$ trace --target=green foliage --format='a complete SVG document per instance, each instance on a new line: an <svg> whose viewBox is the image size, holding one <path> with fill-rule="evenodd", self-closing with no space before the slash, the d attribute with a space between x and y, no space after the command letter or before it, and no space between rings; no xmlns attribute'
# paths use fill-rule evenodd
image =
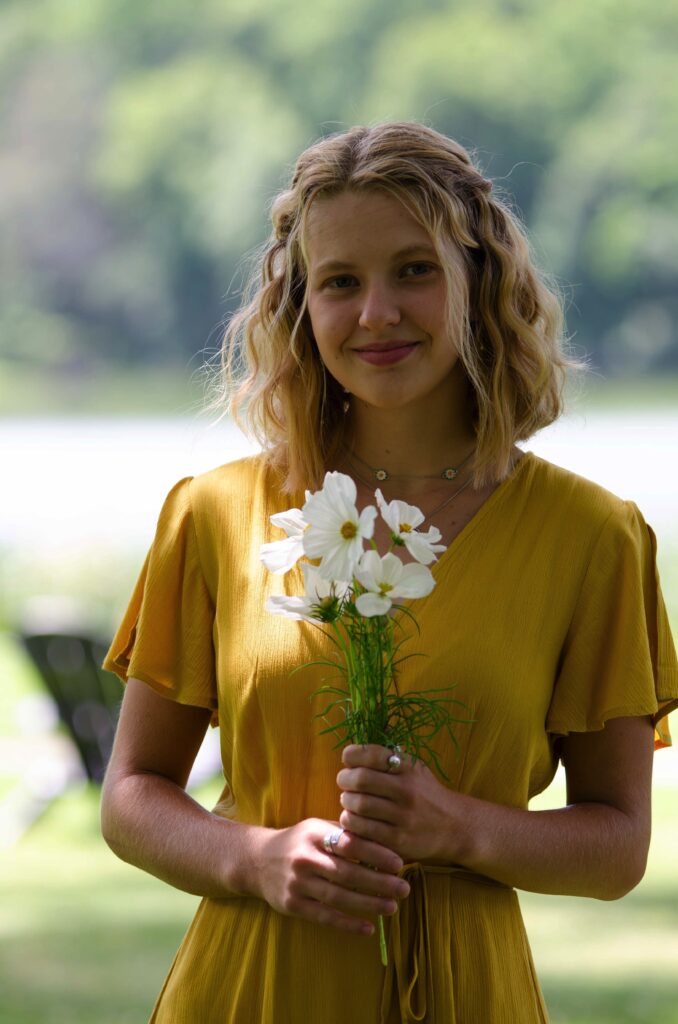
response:
<svg viewBox="0 0 678 1024"><path fill-rule="evenodd" d="M636 1L546 4L533 0L433 0L416 6L403 0L299 0L294 4L265 0L133 2L129 0L13 0L0 9L0 62L3 187L0 226L3 273L0 283L0 359L66 373L87 364L178 361L214 345L221 321L236 304L243 259L266 235L268 206L301 149L321 135L360 122L408 118L422 119L468 145L529 223L537 257L571 294L569 331L608 373L677 368L678 188L673 148L678 109L678 5Z"/></svg>
<svg viewBox="0 0 678 1024"><path fill-rule="evenodd" d="M451 706L467 709L463 702L448 695L453 688L420 690L404 693L399 692L397 677L398 666L413 654L399 658L400 649L407 637L395 643L395 631L402 628L401 616L408 618L418 628L415 618L407 606L395 606L400 616L380 615L363 617L351 600L346 600L331 621L336 657L313 662L330 668L345 681L343 686L324 684L313 696L331 698L317 716L328 724L320 733L337 735L335 750L349 743L376 744L405 750L413 757L432 765L443 779L447 778L432 743L439 732L446 732L455 750L460 749L452 727L460 723L472 723L472 719L456 717Z"/></svg>

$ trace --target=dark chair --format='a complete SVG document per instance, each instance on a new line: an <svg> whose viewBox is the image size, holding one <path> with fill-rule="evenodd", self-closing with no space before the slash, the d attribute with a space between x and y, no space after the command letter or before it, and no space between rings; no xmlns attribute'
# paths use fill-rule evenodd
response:
<svg viewBox="0 0 678 1024"><path fill-rule="evenodd" d="M116 676L100 667L109 645L98 638L62 633L22 635L23 644L57 706L60 719L66 728L78 751L83 766L89 780L98 784L102 782L111 751L122 697L122 688Z"/></svg>

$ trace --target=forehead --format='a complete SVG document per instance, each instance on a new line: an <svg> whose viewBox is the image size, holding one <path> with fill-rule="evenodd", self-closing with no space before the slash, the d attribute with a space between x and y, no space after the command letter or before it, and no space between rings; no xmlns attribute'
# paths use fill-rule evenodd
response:
<svg viewBox="0 0 678 1024"><path fill-rule="evenodd" d="M307 215L305 237L306 254L311 268L328 258L347 261L383 255L407 247L426 248L435 253L432 239L426 230L397 198L378 191L346 192L330 197L320 197L314 200Z"/></svg>

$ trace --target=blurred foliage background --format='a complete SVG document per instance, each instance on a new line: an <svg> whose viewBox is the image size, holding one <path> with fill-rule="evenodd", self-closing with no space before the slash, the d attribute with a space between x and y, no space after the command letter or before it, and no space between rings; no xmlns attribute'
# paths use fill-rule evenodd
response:
<svg viewBox="0 0 678 1024"><path fill-rule="evenodd" d="M218 342L219 324L236 302L244 254L267 234L267 204L287 176L297 153L321 134L382 119L421 119L473 149L485 171L509 194L530 226L538 258L562 283L569 299L568 321L576 342L607 375L678 371L678 185L674 147L678 122L678 4L576 0L546 4L533 0L428 0L313 0L162 0L140 4L127 0L5 0L0 13L1 138L0 244L4 263L0 286L0 401L5 409L49 408L65 393L79 405L94 401L78 384L134 366L138 373L185 366Z"/></svg>
<svg viewBox="0 0 678 1024"><path fill-rule="evenodd" d="M0 830L17 807L37 816L24 836L0 853L0 1023L9 1024L122 1024L146 1018L196 901L117 861L98 836L97 789L72 776L65 736L46 711L44 686L16 643L20 611L37 595L67 599L104 633L116 624L130 592L167 486L197 465L167 456L169 422L200 407L203 363L217 352L224 321L236 306L250 255L268 234L268 205L288 179L297 154L317 138L357 123L410 119L423 121L463 143L527 224L538 264L555 277L565 295L569 334L601 375L588 408L609 414L612 433L633 409L637 415L623 441L660 411L630 466L628 496L634 498L644 454L660 474L673 473L667 439L678 414L678 0L649 4L643 0L369 0L5 0L0 7L0 460L15 492L22 468L1 446L15 443L33 491L24 506L43 534L55 529L58 512L85 506L96 490L91 520L109 506L135 503L149 535L104 525L92 543L81 537L44 547L0 537ZM675 851L678 825L674 786L655 791L655 838L647 878L638 890L615 906L526 895L523 901L553 1024L678 1024ZM678 527L664 518L660 538L661 577L674 627L678 624ZM156 419L151 429L115 427L96 433L92 417L141 415ZM210 807L219 784L203 780L194 795ZM540 797L540 806L563 804L558 786ZM55 427L80 413L82 426ZM214 465L230 457L214 443ZM59 797L58 770L70 787Z"/></svg>

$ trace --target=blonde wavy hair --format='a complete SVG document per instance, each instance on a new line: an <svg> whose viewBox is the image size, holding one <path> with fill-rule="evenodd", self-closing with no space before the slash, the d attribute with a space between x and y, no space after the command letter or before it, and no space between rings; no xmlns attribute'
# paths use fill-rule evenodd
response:
<svg viewBox="0 0 678 1024"><path fill-rule="evenodd" d="M257 252L240 308L229 320L223 339L208 409L232 414L238 424L262 445L268 462L279 470L287 493L320 486L327 465L348 440L350 416L345 414L346 396L320 360L307 310L307 264L304 241L307 216L314 199L349 191L380 190L398 198L429 234L441 260L447 282L447 318L450 336L466 374L477 445L474 466L474 486L507 475L514 443L526 439L561 415L567 371L584 368L566 352L563 305L558 289L535 266L524 229L459 143L418 122L393 122L352 128L317 141L298 157L290 186L272 200L272 235Z"/></svg>

